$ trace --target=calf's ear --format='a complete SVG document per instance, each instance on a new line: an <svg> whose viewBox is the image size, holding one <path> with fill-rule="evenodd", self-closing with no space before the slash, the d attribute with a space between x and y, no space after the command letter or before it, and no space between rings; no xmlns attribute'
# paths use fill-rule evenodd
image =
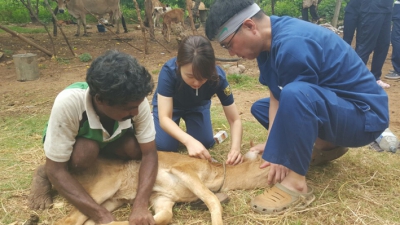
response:
<svg viewBox="0 0 400 225"><path fill-rule="evenodd" d="M260 155L258 151L248 151L244 156L244 160L247 161L256 161L257 159L258 157L259 159Z"/></svg>

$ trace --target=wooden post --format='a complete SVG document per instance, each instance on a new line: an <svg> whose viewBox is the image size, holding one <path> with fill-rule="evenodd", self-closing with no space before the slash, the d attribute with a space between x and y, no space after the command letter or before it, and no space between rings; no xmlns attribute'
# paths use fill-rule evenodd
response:
<svg viewBox="0 0 400 225"><path fill-rule="evenodd" d="M53 19L57 25L61 32L68 46L70 51L74 58L76 55L65 34L63 31L62 27L58 24L58 21L52 9L47 0L44 0L46 6L48 11L51 13Z"/></svg>
<svg viewBox="0 0 400 225"><path fill-rule="evenodd" d="M0 29L2 29L14 36L24 41L29 44L38 49L46 54L51 57L53 54L49 51L46 49L42 47L30 40L18 33L11 30L4 26L0 25Z"/></svg>
<svg viewBox="0 0 400 225"><path fill-rule="evenodd" d="M155 25L153 20L152 15L154 8L151 0L145 0L144 5L145 3L145 16L148 22L149 26L149 30L150 38L151 40L155 40L155 32L154 27Z"/></svg>
<svg viewBox="0 0 400 225"><path fill-rule="evenodd" d="M143 37L144 44L145 50L145 54L149 54L149 51L146 38L145 30L146 30L144 26L143 22L140 15L140 9L138 4L136 0L133 0L133 2L134 2L137 14L138 20L140 23L141 28Z"/></svg>
<svg viewBox="0 0 400 225"><path fill-rule="evenodd" d="M341 5L341 0L336 0L336 4L333 19L332 17L332 22L331 22L333 27L337 28L337 24L340 11Z"/></svg>
<svg viewBox="0 0 400 225"><path fill-rule="evenodd" d="M197 30L195 28L193 20L192 9L192 0L186 0L186 9L187 9L189 14L189 18L190 22L193 35L196 35L197 34Z"/></svg>

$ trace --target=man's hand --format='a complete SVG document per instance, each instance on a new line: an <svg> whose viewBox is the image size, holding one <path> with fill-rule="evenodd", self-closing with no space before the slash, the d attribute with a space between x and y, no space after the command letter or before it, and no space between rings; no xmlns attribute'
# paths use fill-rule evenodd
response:
<svg viewBox="0 0 400 225"><path fill-rule="evenodd" d="M241 153L240 152L240 151L235 150L231 150L228 155L227 159L226 164L231 165L236 165L242 162L243 162L243 157Z"/></svg>
<svg viewBox="0 0 400 225"><path fill-rule="evenodd" d="M205 160L211 161L211 155L210 155L208 150L206 149L202 143L197 140L193 138L193 140L188 142L188 143L190 143L185 146L187 147L189 156L198 158L203 159L207 159Z"/></svg>
<svg viewBox="0 0 400 225"><path fill-rule="evenodd" d="M155 221L152 214L151 213L147 208L141 207L134 207L130 215L129 220L129 224L132 225L154 225L155 223Z"/></svg>
<svg viewBox="0 0 400 225"><path fill-rule="evenodd" d="M270 168L270 170L268 174L268 183L269 185L281 182L287 175L288 174L290 170L286 167L278 164L271 163L267 161L266 161L260 165L260 170L269 166Z"/></svg>

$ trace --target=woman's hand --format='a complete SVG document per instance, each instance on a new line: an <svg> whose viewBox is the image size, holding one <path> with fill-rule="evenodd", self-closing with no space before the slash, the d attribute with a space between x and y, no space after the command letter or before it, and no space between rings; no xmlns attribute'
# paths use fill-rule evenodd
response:
<svg viewBox="0 0 400 225"><path fill-rule="evenodd" d="M211 161L211 155L210 155L208 150L205 148L203 144L194 138L192 139L194 140L189 141L187 145L186 145L188 152L189 156L198 158L203 159L207 159L205 160Z"/></svg>
<svg viewBox="0 0 400 225"><path fill-rule="evenodd" d="M236 165L243 162L243 157L241 153L240 154L240 150L238 151L239 150L234 150L232 149L228 154L226 162L226 164L231 165Z"/></svg>

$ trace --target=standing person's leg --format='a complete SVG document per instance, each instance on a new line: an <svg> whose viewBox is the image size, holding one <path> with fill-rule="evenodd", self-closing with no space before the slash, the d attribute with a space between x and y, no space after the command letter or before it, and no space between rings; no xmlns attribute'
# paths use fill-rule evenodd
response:
<svg viewBox="0 0 400 225"><path fill-rule="evenodd" d="M211 120L210 109L211 101L209 104L202 106L197 107L193 109L181 117L185 120L186 124L187 133L203 144L205 148L210 149L215 143Z"/></svg>
<svg viewBox="0 0 400 225"><path fill-rule="evenodd" d="M379 21L378 15L375 13L365 13L361 12L360 14L359 21L357 28L356 41L356 47L355 49L357 53L364 63L367 64L370 55L375 48L375 47L377 43L379 34L380 33L376 32L377 25L376 25Z"/></svg>
<svg viewBox="0 0 400 225"><path fill-rule="evenodd" d="M309 21L308 16L308 8L302 8L302 20L307 21Z"/></svg>
<svg viewBox="0 0 400 225"><path fill-rule="evenodd" d="M400 19L394 19L393 22L393 26L391 35L392 51L392 57L391 61L392 61L393 68L395 72L400 74Z"/></svg>
<svg viewBox="0 0 400 225"><path fill-rule="evenodd" d="M158 107L154 105L153 110L153 116L156 133L156 144L157 150L162 151L170 151L177 152L179 143L178 141L168 134L161 128L158 113ZM173 113L173 117L172 119L178 126L179 124L182 112L179 111L174 109Z"/></svg>
<svg viewBox="0 0 400 225"><path fill-rule="evenodd" d="M317 11L317 7L315 5L311 5L310 8L310 13L312 17L312 22L314 23L318 23L319 21L319 17Z"/></svg>
<svg viewBox="0 0 400 225"><path fill-rule="evenodd" d="M382 74L382 68L387 56L388 51L390 44L391 17L390 13L386 14L378 14L376 20L375 27L379 27L380 29L379 31L375 31L378 35L375 47L371 64L371 71L374 75L376 79L376 80L380 80L380 78Z"/></svg>
<svg viewBox="0 0 400 225"><path fill-rule="evenodd" d="M351 45L355 32L357 26L358 20L358 14L349 12L345 12L344 19L343 38L343 40L347 42L350 46Z"/></svg>

